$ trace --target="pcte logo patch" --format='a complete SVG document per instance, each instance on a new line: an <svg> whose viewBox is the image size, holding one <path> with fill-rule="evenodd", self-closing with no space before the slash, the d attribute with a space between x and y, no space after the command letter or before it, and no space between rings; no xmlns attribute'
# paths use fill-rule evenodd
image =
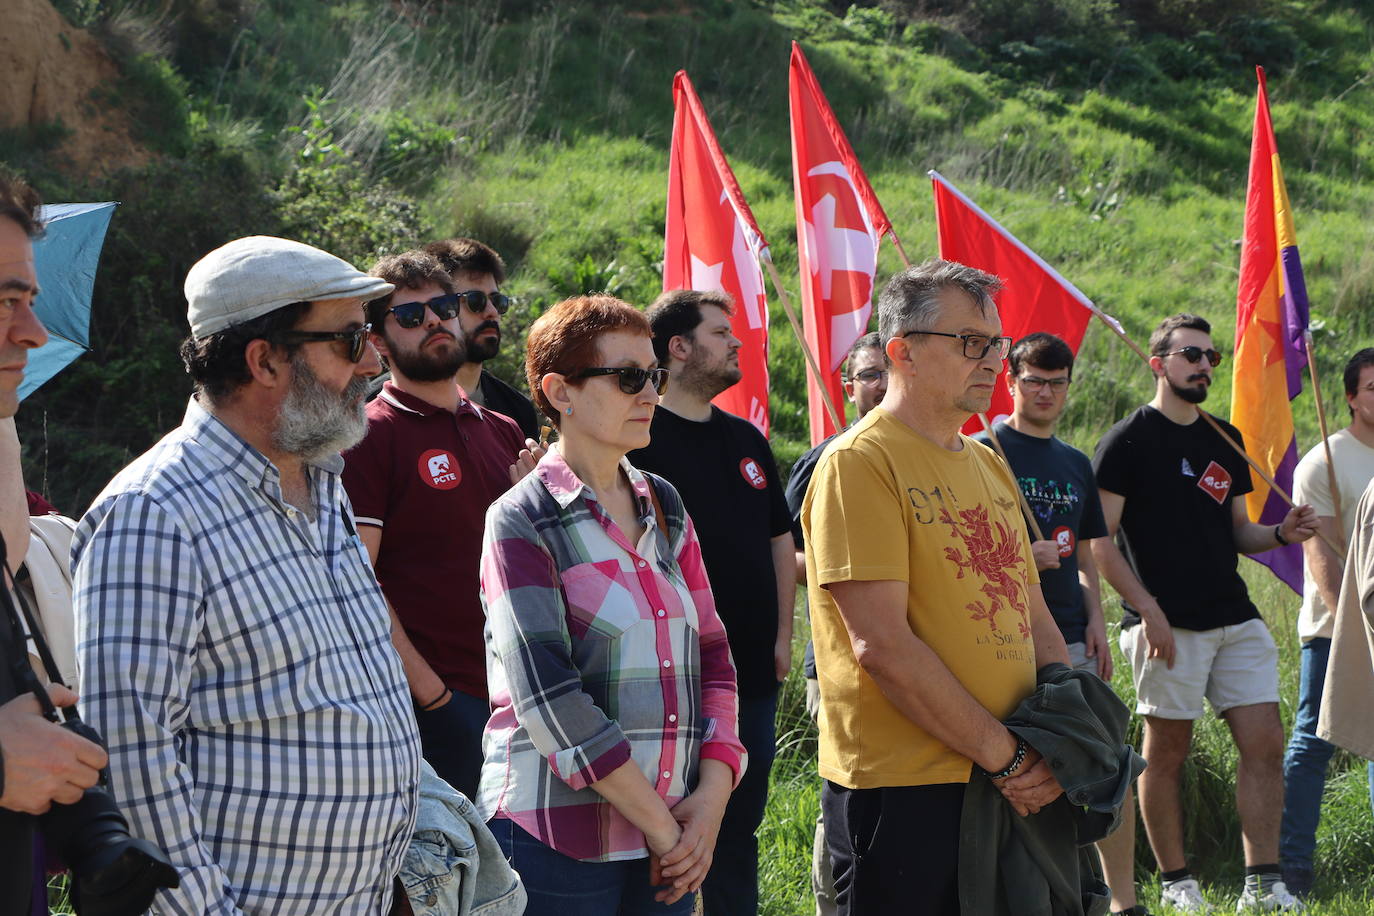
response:
<svg viewBox="0 0 1374 916"><path fill-rule="evenodd" d="M1209 495L1219 504L1223 503L1228 495L1233 481L1230 473L1215 461L1211 461L1201 476L1198 480L1197 486Z"/></svg>
<svg viewBox="0 0 1374 916"><path fill-rule="evenodd" d="M746 457L740 463L740 471L746 482L755 489L764 490L767 485L767 480L758 463L755 459Z"/></svg>
<svg viewBox="0 0 1374 916"><path fill-rule="evenodd" d="M418 470L421 480L435 489L446 491L457 487L461 481L461 469L455 457L444 449L432 449L421 454L418 461Z"/></svg>
<svg viewBox="0 0 1374 916"><path fill-rule="evenodd" d="M1076 546L1076 538L1074 532L1068 526L1059 526L1052 532L1051 537L1057 545L1059 557L1067 557L1073 554Z"/></svg>

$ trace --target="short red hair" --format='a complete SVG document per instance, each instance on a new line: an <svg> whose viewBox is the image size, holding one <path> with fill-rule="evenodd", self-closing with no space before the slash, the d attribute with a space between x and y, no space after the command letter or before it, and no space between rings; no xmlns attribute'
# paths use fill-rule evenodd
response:
<svg viewBox="0 0 1374 916"><path fill-rule="evenodd" d="M583 369L592 368L597 359L600 336L608 332L627 331L652 338L652 331L646 315L631 305L611 295L594 294L570 298L555 304L532 324L527 339L526 373L534 403L558 427L560 416L541 389L540 381L545 374L552 373L569 376ZM570 380L568 384L579 385L585 380Z"/></svg>

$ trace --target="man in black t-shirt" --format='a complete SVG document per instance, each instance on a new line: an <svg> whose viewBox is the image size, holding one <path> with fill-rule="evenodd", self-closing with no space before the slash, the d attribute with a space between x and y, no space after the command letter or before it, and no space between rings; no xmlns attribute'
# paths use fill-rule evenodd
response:
<svg viewBox="0 0 1374 916"><path fill-rule="evenodd" d="M777 689L790 667L796 569L790 523L781 482L766 438L747 421L712 406L711 399L741 379L737 353L740 343L731 331L732 301L724 294L680 290L663 293L648 310L659 364L671 371L669 387L653 417L650 446L628 455L634 466L660 474L676 486L695 525L719 616L725 625L738 677L739 735L749 754L747 771L732 795L720 828L712 865L702 889L706 912L717 916L758 912L756 831L763 817L774 750Z"/></svg>
<svg viewBox="0 0 1374 916"><path fill-rule="evenodd" d="M1112 678L1112 662L1100 597L1100 582L1090 545L1107 534L1097 486L1088 456L1055 437L1057 423L1066 406L1075 356L1065 341L1048 333L1035 333L1022 338L1009 350L1007 382L1013 401L1013 415L993 428L1044 537L1031 544L1039 573L1042 592L1068 647L1071 665L1092 671L1105 680ZM1135 820L1133 799L1128 795L1123 804L1121 822L1113 833L1097 844L1111 897L1111 913L1127 916L1146 916L1148 911L1137 904L1134 881ZM974 439L993 447L986 431Z"/></svg>
<svg viewBox="0 0 1374 916"><path fill-rule="evenodd" d="M1238 553L1259 553L1282 544L1305 541L1315 533L1319 521L1311 506L1294 507L1277 527L1251 523L1241 496L1253 489L1247 462L1201 417L1198 405L1205 399L1221 355L1213 348L1209 323L1195 315L1177 315L1163 321L1150 338L1150 364L1157 380L1154 399L1114 426L1099 443L1094 463L1108 533L1119 536L1120 550L1109 537L1092 541L1097 565L1123 599L1122 651L1131 660L1140 713L1145 717L1143 752L1150 764L1140 780L1141 811L1163 881L1162 900L1180 911L1202 911L1208 907L1188 868L1183 847L1183 815L1179 794L1181 770L1189 750L1193 721L1202 715L1204 697L1228 724L1239 751L1236 792L1247 866L1240 907L1285 911L1299 906L1279 878L1278 844L1284 737L1278 713L1277 650L1237 571ZM1239 443L1240 431L1221 421L1222 428Z"/></svg>
<svg viewBox="0 0 1374 916"><path fill-rule="evenodd" d="M495 250L477 240L466 238L453 238L427 244L423 250L437 259L451 277L456 291L463 299L459 314L459 323L466 340L466 362L458 369L457 382L471 402L514 419L527 439L540 441L540 420L529 397L485 369L483 364L497 355L501 341L501 319L509 308L510 299L498 289L506 280L504 261Z"/></svg>

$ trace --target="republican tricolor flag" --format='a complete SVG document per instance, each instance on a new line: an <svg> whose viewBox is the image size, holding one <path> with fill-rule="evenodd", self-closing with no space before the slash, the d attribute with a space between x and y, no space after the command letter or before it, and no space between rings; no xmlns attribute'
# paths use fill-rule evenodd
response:
<svg viewBox="0 0 1374 916"><path fill-rule="evenodd" d="M811 439L813 446L838 431L824 406L823 390L844 422L844 398L839 371L851 345L865 333L871 312L880 237L892 227L799 46L793 41L789 77L789 96L798 246L805 341L821 370L821 380L807 373Z"/></svg>
<svg viewBox="0 0 1374 916"><path fill-rule="evenodd" d="M1248 453L1277 483L1291 493L1293 472L1298 458L1290 401L1302 390L1301 374L1307 359L1305 336L1309 319L1309 308L1292 215L1277 151L1262 68L1257 68L1258 84L1238 289L1231 422L1242 432ZM1254 490L1246 496L1249 518L1264 525L1278 524L1289 510L1286 501L1253 472ZM1268 551L1255 557L1298 593L1302 591L1302 554L1297 544Z"/></svg>
<svg viewBox="0 0 1374 916"><path fill-rule="evenodd" d="M1047 332L1062 338L1076 354L1090 319L1097 309L1090 299L937 172L930 171L936 207L939 257L991 273L1003 279L1004 287L996 298L1003 334L1017 340L1033 332ZM1005 367L996 382L989 417L992 423L1011 415L1012 401L1005 384ZM969 436L982 430L980 418L972 417L963 429Z"/></svg>
<svg viewBox="0 0 1374 916"><path fill-rule="evenodd" d="M742 380L717 396L712 403L753 423L766 437L769 433L768 318L760 260L766 253L767 245L720 148L702 106L685 71L676 72L673 88L675 113L670 155L663 280L663 290L687 289L725 292L735 300L735 311L731 319L733 334L743 342L738 354Z"/></svg>

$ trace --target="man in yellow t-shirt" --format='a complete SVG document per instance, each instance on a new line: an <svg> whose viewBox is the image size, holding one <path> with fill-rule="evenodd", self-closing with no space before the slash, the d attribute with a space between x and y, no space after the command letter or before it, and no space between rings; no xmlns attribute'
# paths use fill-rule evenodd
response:
<svg viewBox="0 0 1374 916"><path fill-rule="evenodd" d="M1011 473L994 453L959 433L968 416L986 410L1010 343L1004 336L992 296L1001 286L997 277L951 262L933 260L892 277L878 301L879 326L889 364L889 388L881 404L833 442L818 465L801 513L807 545L809 596L821 697L819 771L825 779L822 800L840 914L956 914L959 829L963 791L975 765L989 773L1019 813L1033 813L1062 792L1047 763L999 722L1035 689L1037 665L1069 661L1065 644L1042 597Z"/></svg>

